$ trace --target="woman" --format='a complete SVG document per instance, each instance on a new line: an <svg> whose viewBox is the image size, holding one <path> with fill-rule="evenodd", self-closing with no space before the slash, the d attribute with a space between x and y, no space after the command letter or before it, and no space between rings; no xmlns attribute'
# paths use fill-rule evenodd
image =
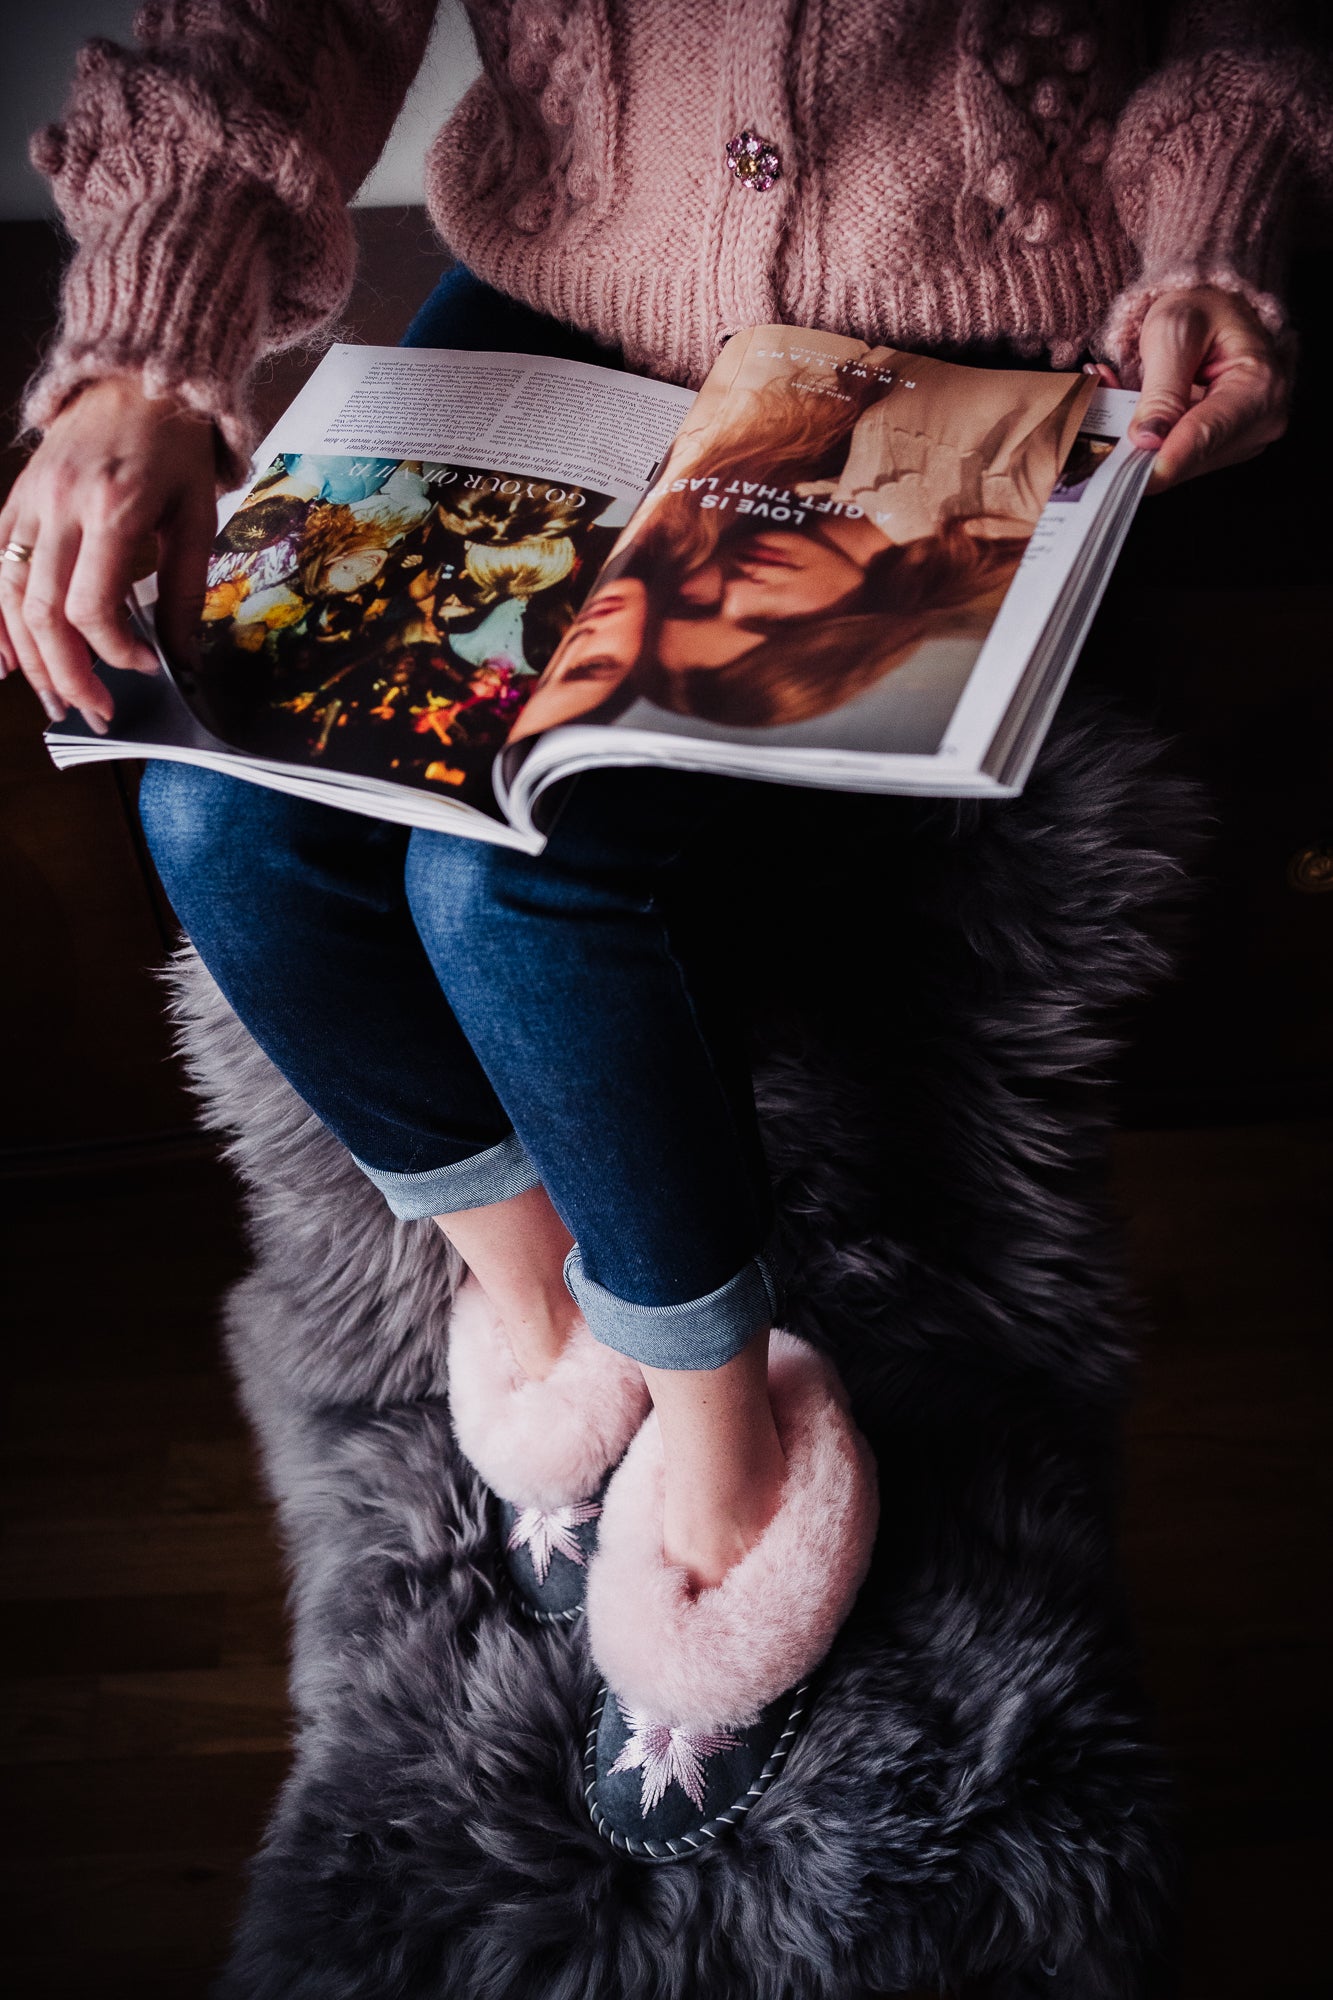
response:
<svg viewBox="0 0 1333 2000"><path fill-rule="evenodd" d="M792 371L783 352L757 364L758 387L732 390L715 418L701 396L640 519L612 554L595 591L567 632L511 733L515 742L567 721L609 722L639 697L665 710L744 728L798 722L841 708L934 636L984 637L1077 427L1076 398L1064 380L1023 378L1022 412L1015 418L1012 375L996 376L962 414L939 365L864 345L833 368ZM717 496L762 490L791 499L750 513L717 506ZM835 507L802 507L801 498L835 501Z"/></svg>
<svg viewBox="0 0 1333 2000"><path fill-rule="evenodd" d="M978 648L1021 557L1027 539L977 533L984 522L958 521L902 547L889 543L871 521L822 521L801 531L755 529L726 537L708 560L676 577L656 553L635 552L591 597L571 624L510 734L515 743L564 722L609 723L638 698L667 711L746 729L804 721L849 703L935 636L973 637Z"/></svg>
<svg viewBox="0 0 1333 2000"><path fill-rule="evenodd" d="M143 797L148 834L178 913L243 1020L402 1215L434 1216L470 1269L450 1329L450 1401L462 1448L510 1506L513 1573L539 1613L571 1612L586 1574L589 1645L607 1681L591 1804L599 1828L640 1859L692 1854L771 1779L798 1705L792 1689L832 1643L866 1565L875 1528L874 1474L826 1365L774 1329L781 1298L767 1243L770 1208L736 1006L699 950L675 888L701 839L725 854L725 782L610 774L574 789L543 858L358 821L197 771L151 766ZM1282 30L1282 6L1163 10L956 0L936 10L858 0L729 0L717 8L471 0L484 71L431 148L425 193L441 232L473 274L453 273L409 336L432 344L576 352L699 385L728 334L743 324L817 325L906 348L1097 366L1143 387L1134 436L1158 455L1152 490L1253 455L1282 430L1288 389L1275 261L1293 188L1328 156L1325 71ZM33 147L79 247L64 284L62 332L28 398L27 421L45 434L0 515L4 666L22 669L54 717L77 705L96 729L111 709L89 656L151 672L121 608L141 535L156 536L166 643L189 646L213 532L214 483L239 484L256 436L245 392L256 357L330 324L352 280L346 203L379 152L425 46L434 0L194 0L144 9L139 50L89 47L65 119Z"/></svg>

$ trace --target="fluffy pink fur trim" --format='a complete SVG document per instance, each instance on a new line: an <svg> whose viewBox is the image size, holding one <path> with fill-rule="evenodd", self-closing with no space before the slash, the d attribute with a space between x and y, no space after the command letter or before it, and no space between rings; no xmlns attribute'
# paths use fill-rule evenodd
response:
<svg viewBox="0 0 1333 2000"><path fill-rule="evenodd" d="M803 1678L823 1659L845 1620L869 1566L878 1520L878 1491L873 1455L849 1414L844 1391L830 1363L803 1341L780 1331L771 1335L769 1379L776 1425L787 1461L780 1507L760 1538L716 1587L691 1595L683 1568L667 1563L662 1550L663 1452L657 1417L650 1414L608 1487L588 1579L586 1609L590 1652L613 1691L629 1706L675 1727L748 1727L765 1704Z"/></svg>
<svg viewBox="0 0 1333 2000"><path fill-rule="evenodd" d="M451 1419L460 1448L493 1491L516 1506L557 1507L588 1498L620 1458L650 1406L643 1374L635 1363L594 1338L581 1320L576 1326L559 1361L544 1381L525 1377L495 1313L478 1284L469 1275L454 1298L449 1327L448 1384Z"/></svg>

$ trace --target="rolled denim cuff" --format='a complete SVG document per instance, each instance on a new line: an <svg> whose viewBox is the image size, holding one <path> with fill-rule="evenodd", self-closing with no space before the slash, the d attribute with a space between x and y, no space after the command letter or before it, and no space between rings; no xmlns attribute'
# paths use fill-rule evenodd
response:
<svg viewBox="0 0 1333 2000"><path fill-rule="evenodd" d="M667 1369L709 1369L722 1366L742 1350L758 1330L773 1323L780 1307L780 1293L768 1260L758 1255L731 1279L711 1293L691 1301L660 1306L637 1305L620 1299L586 1275L577 1245L564 1261L565 1281L595 1338L645 1366Z"/></svg>
<svg viewBox="0 0 1333 2000"><path fill-rule="evenodd" d="M419 1172L396 1172L373 1167L353 1156L355 1163L384 1196L393 1214L401 1220L414 1220L466 1210L505 1200L538 1184L540 1177L516 1135L511 1133L498 1144L458 1162Z"/></svg>

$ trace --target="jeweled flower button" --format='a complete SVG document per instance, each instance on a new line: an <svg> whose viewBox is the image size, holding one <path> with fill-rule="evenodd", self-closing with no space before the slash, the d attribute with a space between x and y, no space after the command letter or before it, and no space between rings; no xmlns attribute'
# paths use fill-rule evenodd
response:
<svg viewBox="0 0 1333 2000"><path fill-rule="evenodd" d="M781 163L777 147L747 128L727 143L725 150L727 161L731 171L742 185L756 192L764 192L772 187L781 174Z"/></svg>

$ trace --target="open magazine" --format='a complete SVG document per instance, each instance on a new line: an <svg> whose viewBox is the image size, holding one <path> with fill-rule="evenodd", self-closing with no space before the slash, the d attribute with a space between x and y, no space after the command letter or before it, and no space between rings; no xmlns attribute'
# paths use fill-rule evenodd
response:
<svg viewBox="0 0 1333 2000"><path fill-rule="evenodd" d="M347 809L541 851L558 783L594 766L657 765L863 791L1006 795L1021 789L1067 680L1146 481L1151 461L1124 437L1136 398L1078 375L966 368L826 333L765 325L733 336L698 393L589 363L520 355L342 345L332 348L258 450L249 486L222 499L196 660L150 678L100 667L117 703L110 734L99 738L74 714L45 734L59 766L123 756L180 758ZM154 580L136 586L135 620L153 644Z"/></svg>

